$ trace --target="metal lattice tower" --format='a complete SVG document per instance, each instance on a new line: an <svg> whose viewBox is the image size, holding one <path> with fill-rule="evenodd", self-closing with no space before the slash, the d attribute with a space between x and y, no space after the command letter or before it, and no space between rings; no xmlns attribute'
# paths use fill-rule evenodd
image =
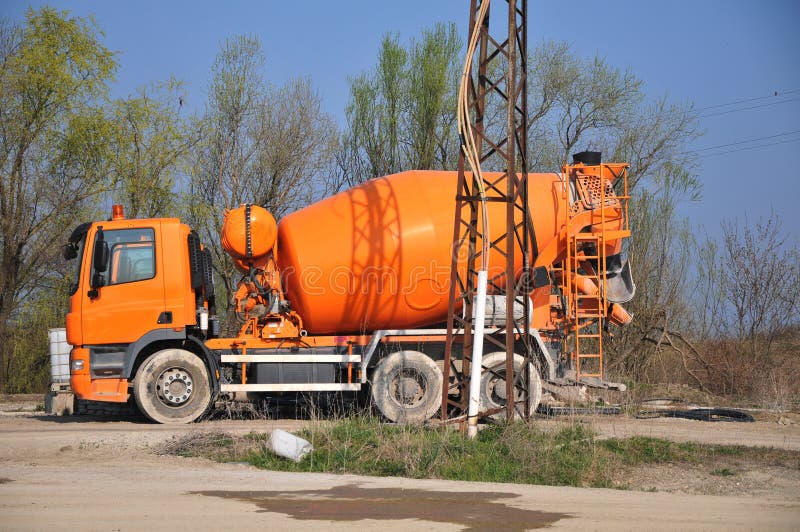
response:
<svg viewBox="0 0 800 532"><path fill-rule="evenodd" d="M529 416L528 370L534 354L530 336L530 269L536 252L528 200L527 103L526 77L527 69L527 0L507 0L508 18L498 39L489 34L489 12L477 28L481 5L489 0L470 0L470 38L479 31L478 43L469 78L468 102L475 143L480 153L481 165L500 170L500 174L483 174L482 183L488 201L506 204L503 230L492 230L492 236L482 234L479 222L480 202L478 177L466 170L463 149L459 158L448 318L448 329L445 353L442 419L447 419L453 411L466 414L467 408L472 346L475 331L473 314L477 269L482 253L480 244L486 238L491 238L489 255L493 257L488 282L489 292L506 296L506 324L502 326L487 328L484 339L487 349L506 352L506 377L506 398L508 418L513 418L515 409L524 419ZM501 110L505 108L505 127L488 127L485 120L490 109ZM515 370L513 360L514 352L524 357L526 363ZM514 303L524 310L523 320L514 320ZM451 376L455 381L457 397L447 393Z"/></svg>

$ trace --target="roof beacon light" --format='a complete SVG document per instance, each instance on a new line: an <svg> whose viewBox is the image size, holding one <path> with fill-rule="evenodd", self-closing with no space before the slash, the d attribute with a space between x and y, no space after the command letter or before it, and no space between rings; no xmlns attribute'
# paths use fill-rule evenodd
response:
<svg viewBox="0 0 800 532"><path fill-rule="evenodd" d="M118 204L114 204L113 206L112 204L112 220L120 220L125 219L124 210L123 205Z"/></svg>

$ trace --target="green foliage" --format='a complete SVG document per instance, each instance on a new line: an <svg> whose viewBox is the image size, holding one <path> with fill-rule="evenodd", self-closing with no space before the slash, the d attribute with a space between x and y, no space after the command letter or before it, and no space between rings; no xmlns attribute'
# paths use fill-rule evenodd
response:
<svg viewBox="0 0 800 532"><path fill-rule="evenodd" d="M386 175L408 169L451 168L455 163L458 146L455 129L455 108L460 50L462 45L454 25L437 24L431 30L424 30L420 40L412 40L408 46L401 45L398 35L387 34L383 39L375 68L350 79L350 99L346 108L347 128L343 136L339 159L341 185L350 185L373 177Z"/></svg>
<svg viewBox="0 0 800 532"><path fill-rule="evenodd" d="M29 10L23 27L0 24L0 131L0 201L3 206L0 216L0 389L17 392L43 391L49 379L47 328L64 326L68 293L67 273L75 266L64 262L60 252L68 234L80 222L104 217L97 209L108 193L125 203L129 216L150 216L174 213L174 191L180 162L193 141L189 124L179 115L178 82L144 88L137 97L109 102L106 91L117 67L113 54L102 44L102 33L91 20L72 17L67 13L45 7L37 11Z"/></svg>
<svg viewBox="0 0 800 532"><path fill-rule="evenodd" d="M278 218L332 192L369 178L412 168L454 169L459 154L454 111L463 48L454 24L437 24L404 43L396 33L384 36L373 68L351 78L346 129L340 134L309 79L299 78L274 87L265 78L265 55L258 38L234 36L224 41L210 71L208 102L203 117L188 116L182 104L184 86L177 80L146 84L131 98L108 101L108 87L118 66L95 22L47 7L29 11L23 24L0 23L0 312L0 390L41 391L46 379L46 328L64 325L67 265L58 256L66 235L79 221L105 218L108 199L123 203L129 216L182 215L198 231L214 255L221 311L228 311L229 333L235 329L230 297L239 275L217 241L224 211L245 201L267 206ZM701 135L692 104L648 98L643 81L629 70L616 68L601 57L578 57L566 42L542 42L528 58L529 159L532 171L557 171L574 151L602 149L605 159L630 162L632 236L627 248L638 293L628 306L635 320L606 343L608 377L643 382L675 382L685 378L707 391L770 395L775 406L785 406L800 382L797 362L798 250L781 236L780 220L726 222L723 242L708 241L695 248L694 228L678 215L681 202L700 200L701 186L687 144ZM484 123L487 128L505 128L504 109L491 99ZM389 470L407 467L383 456L375 460ZM688 283L692 262L698 263L697 285ZM499 57L489 70L504 67Z"/></svg>
<svg viewBox="0 0 800 532"><path fill-rule="evenodd" d="M432 30L424 30L420 41L412 40L409 67L408 103L409 137L408 163L410 168L446 168L455 162L451 160L453 137L455 133L454 111L457 99L453 88L458 86L458 72L456 67L461 45L454 25L437 24Z"/></svg>
<svg viewBox="0 0 800 532"><path fill-rule="evenodd" d="M662 347L682 343L676 335L661 339L667 332L687 331L690 304L687 289L691 257L692 232L688 222L677 215L680 203L700 199L701 184L693 171L695 163L685 147L699 135L697 114L691 104L671 102L665 95L654 100L647 98L643 81L629 70L616 68L600 56L584 58L575 55L567 43L545 42L532 51L528 60L529 159L531 171L557 171L577 151L591 149L603 151L605 160L630 162L629 182L633 197L630 207L632 236L627 249L637 287L637 296L629 306L636 319L632 325L619 331L608 343L607 367L611 378L672 381L683 377L682 368ZM347 109L348 127L342 139L339 159L342 186L409 168L456 168L458 142L452 124L458 80L460 43L449 27L438 25L404 48L395 34L385 37L374 69L351 79L351 96ZM505 101L489 90L484 125L492 138L503 138L506 126ZM488 79L497 79L504 67L502 56L497 56L490 64ZM486 169L501 169L495 155L484 162Z"/></svg>
<svg viewBox="0 0 800 532"><path fill-rule="evenodd" d="M213 64L210 78L209 103L212 110L216 135L228 135L240 128L246 117L253 114L257 105L263 98L263 72L265 60L261 43L257 37L240 35L227 39L220 49Z"/></svg>
<svg viewBox="0 0 800 532"><path fill-rule="evenodd" d="M602 487L612 486L614 455L597 453L592 433L582 426L568 427L550 434L523 423L485 428L474 441L465 439L462 434L449 428L435 430L419 427L384 425L374 418L356 417L302 431L299 435L312 443L315 450L298 464L273 455L264 439L246 449L231 447L232 454L212 452L205 455L222 461L245 460L260 468L288 471L305 471L478 481Z"/></svg>
<svg viewBox="0 0 800 532"><path fill-rule="evenodd" d="M102 34L91 20L70 17L67 13L46 7L36 11L28 10L25 26L20 27L4 22L0 25L0 149L0 328L0 389L5 389L8 378L31 371L32 386L37 386L44 366L33 361L48 351L38 352L37 340L18 344L19 326L29 335L47 339L46 327L63 324L63 317L53 324L48 317L51 309L63 309L63 303L54 306L48 298L62 268L59 253L66 231L89 212L94 202L109 186L107 158L110 127L102 109L108 83L117 68L112 53L101 42ZM34 318L32 323L22 317Z"/></svg>
<svg viewBox="0 0 800 532"><path fill-rule="evenodd" d="M67 302L70 281L69 277L61 277L54 274L36 293L37 297L28 299L21 305L12 322L11 335L13 347L8 361L5 393L42 393L49 387L51 376L51 365L49 353L49 343L48 328L63 327L64 316L68 309Z"/></svg>
<svg viewBox="0 0 800 532"><path fill-rule="evenodd" d="M101 44L100 39L102 35L92 20L69 17L67 12L45 7L39 11L29 10L27 14L27 24L19 33L19 41L4 53L4 76L9 83L10 93L4 92L4 96L10 98L16 105L6 108L6 112L15 112L21 120L8 125L20 127L20 133L35 124L43 128L56 126L54 120L61 113L73 111L77 107L105 94L107 81L112 78L117 66L110 51Z"/></svg>

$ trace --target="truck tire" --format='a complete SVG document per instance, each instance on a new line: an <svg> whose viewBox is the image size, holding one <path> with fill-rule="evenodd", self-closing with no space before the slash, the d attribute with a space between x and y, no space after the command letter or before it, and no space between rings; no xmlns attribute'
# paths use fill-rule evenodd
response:
<svg viewBox="0 0 800 532"><path fill-rule="evenodd" d="M481 376L480 399L480 412L506 406L506 352L493 352L483 357L482 362L483 370ZM538 407L542 394L542 384L541 377L535 366L531 362L529 388L531 395L531 404L530 415L533 415ZM523 370L524 358L520 355L514 353L514 369L515 373ZM502 419L506 417L506 412L499 412L489 416L495 419Z"/></svg>
<svg viewBox="0 0 800 532"><path fill-rule="evenodd" d="M211 407L211 396L208 371L203 361L193 353L180 349L165 349L150 355L138 369L134 382L134 396L139 409L149 418L158 423L168 424L191 423L201 416Z"/></svg>
<svg viewBox="0 0 800 532"><path fill-rule="evenodd" d="M383 416L392 422L416 424L422 423L435 415L441 406L443 377L440 369L432 359L423 353L415 351L400 351L391 354L379 362L373 374L371 390L374 403Z"/></svg>

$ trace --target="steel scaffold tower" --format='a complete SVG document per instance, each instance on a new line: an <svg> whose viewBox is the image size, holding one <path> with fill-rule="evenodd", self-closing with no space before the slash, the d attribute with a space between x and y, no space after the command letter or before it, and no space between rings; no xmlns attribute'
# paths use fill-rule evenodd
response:
<svg viewBox="0 0 800 532"><path fill-rule="evenodd" d="M506 413L509 419L516 413L524 418L530 417L529 390L531 361L536 364L530 334L530 312L531 268L536 252L528 200L527 99L526 81L527 67L527 0L507 0L508 18L500 39L489 34L489 11L481 17L481 7L489 0L470 0L470 41L477 34L476 57L472 60L468 81L468 105L472 135L481 163L501 171L500 175L484 176L482 172L469 172L464 148L459 157L448 313L448 328L445 351L442 419L466 414L473 343L475 332L474 315L477 272L488 242L489 254L495 263L488 271L488 287L490 294L505 295L506 320L504 325L486 328L484 342L486 346L506 353L505 378L505 397L515 399L506 401ZM498 202L506 205L505 223L502 230L491 230L491 235L483 234L480 218L482 192L486 202ZM505 107L505 127L487 127L487 103ZM515 368L514 353L523 356L525 363ZM521 320L514 320L514 306L523 311ZM462 136L462 148L467 140Z"/></svg>

